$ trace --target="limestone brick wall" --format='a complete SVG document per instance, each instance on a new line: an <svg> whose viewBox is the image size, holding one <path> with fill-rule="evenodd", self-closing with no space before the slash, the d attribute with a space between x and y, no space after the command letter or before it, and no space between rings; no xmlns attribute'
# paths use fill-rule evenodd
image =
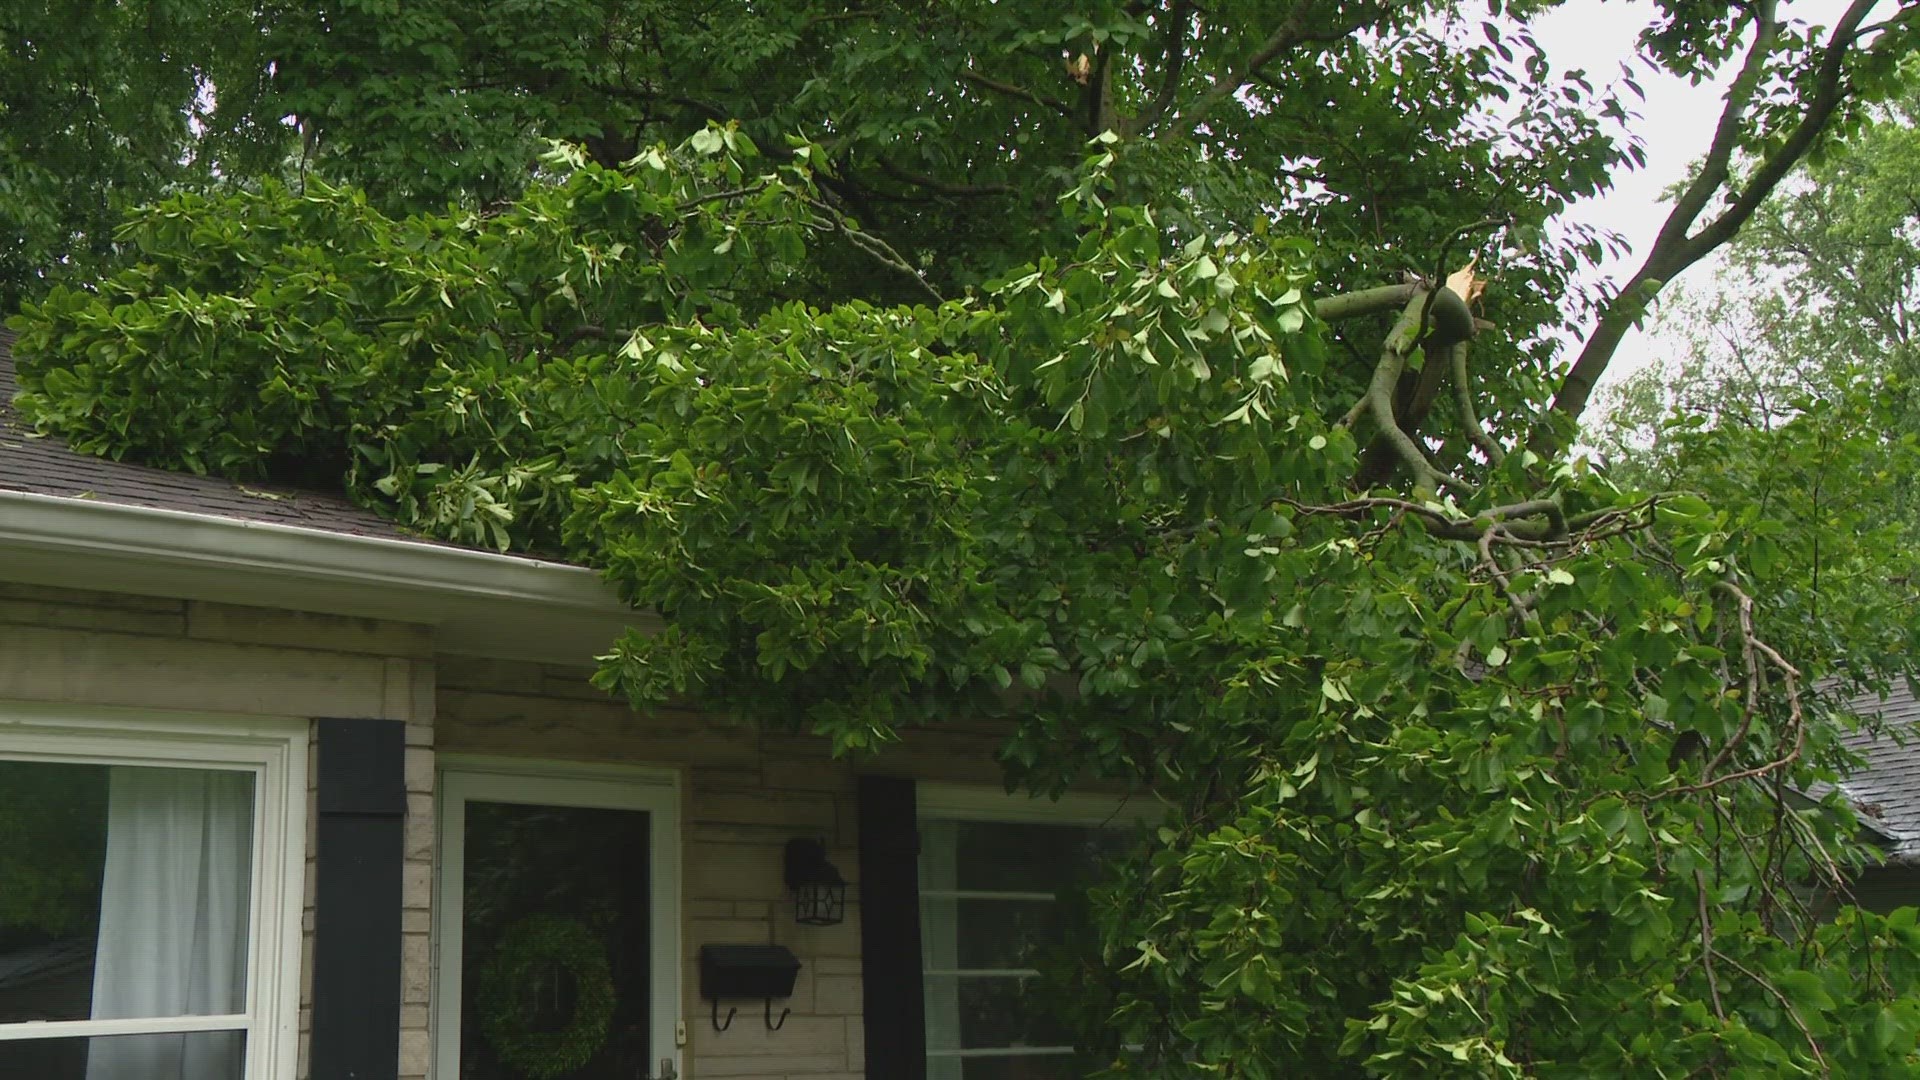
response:
<svg viewBox="0 0 1920 1080"><path fill-rule="evenodd" d="M431 886L434 674L431 631L423 626L219 604L0 583L0 700L270 716L382 718L407 722L409 814L406 854L401 1075L405 1080L425 1080L427 1055L428 913ZM310 776L301 984L299 1077L306 1077L311 1012L313 815Z"/></svg>
<svg viewBox="0 0 1920 1080"><path fill-rule="evenodd" d="M429 1076L432 1049L431 1040L432 923L431 910L434 870L435 832L434 679L433 666L422 663L414 668L415 711L408 718L405 771L407 805L402 892L402 990L399 1080L425 1080Z"/></svg>
<svg viewBox="0 0 1920 1080"><path fill-rule="evenodd" d="M854 766L830 759L816 738L755 733L695 712L670 710L641 717L589 687L586 669L436 656L428 627L258 608L0 584L0 699L250 715L376 717L406 722L408 811L403 896L401 1080L426 1080L431 1059L432 901L436 770L442 753L480 753L533 759L663 766L678 770L682 795L681 1010L685 1023L682 1076L696 1080L849 1080L864 1076ZM785 943L803 963L784 1027L769 1033L756 1006L745 1002L729 1030L715 1033L698 990L697 955L702 943ZM989 754L996 732L956 725L912 736L907 745L857 767L926 779L998 784L999 773ZM830 928L795 924L781 878L782 845L796 835L826 839L830 858L851 883L847 921ZM302 974L300 1080L306 1079L311 1012L312 826L310 806Z"/></svg>
<svg viewBox="0 0 1920 1080"><path fill-rule="evenodd" d="M854 769L829 757L817 738L755 734L697 713L668 710L643 718L587 686L585 670L441 658L435 732L438 751L678 767L682 791L682 1012L687 1038L682 1076L697 1080L850 1080L864 1076ZM768 1031L758 1003L743 1003L729 1030L714 1032L710 1004L699 996L697 958L703 943L770 943L786 944L803 963L792 998L775 1006L793 1010L779 1031ZM782 880L782 846L796 835L826 839L830 859L851 882L847 920L831 928L797 925ZM926 735L862 767L922 778L998 784L999 773L990 756L991 731L954 729Z"/></svg>

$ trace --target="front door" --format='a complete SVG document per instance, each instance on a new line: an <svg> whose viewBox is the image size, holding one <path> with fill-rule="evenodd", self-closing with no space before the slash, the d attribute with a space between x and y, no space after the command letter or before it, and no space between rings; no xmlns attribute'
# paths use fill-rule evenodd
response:
<svg viewBox="0 0 1920 1080"><path fill-rule="evenodd" d="M438 1080L622 1080L671 1074L677 976L674 904L676 792L670 776L532 774L477 770L447 770L441 778L436 994L438 1019L435 1074Z"/></svg>

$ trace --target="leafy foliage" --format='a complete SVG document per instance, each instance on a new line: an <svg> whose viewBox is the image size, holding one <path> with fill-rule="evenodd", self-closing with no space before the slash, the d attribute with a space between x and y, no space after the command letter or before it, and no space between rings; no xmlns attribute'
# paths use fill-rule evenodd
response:
<svg viewBox="0 0 1920 1080"><path fill-rule="evenodd" d="M1836 722L1818 692L1841 644L1768 580L1756 514L1676 492L1630 490L1550 452L1566 423L1540 414L1554 389L1549 330L1569 320L1568 281L1594 247L1547 225L1627 154L1608 134L1618 102L1561 78L1506 24L1464 27L1423 6L1312 3L1278 19L1264 5L1167 3L1070 14L1031 4L720 9L711 22L674 3L630 8L587 47L569 30L516 55L488 37L525 9L422 4L389 28L372 6L330 5L322 16L354 54L309 39L271 92L314 96L297 110L316 160L365 187L266 183L148 207L119 234L133 258L95 286L53 289L15 320L27 414L89 449L233 475L330 477L424 533L586 562L670 628L612 644L597 680L642 707L678 696L860 753L952 716L1004 718L1009 780L1044 792L1100 777L1150 787L1167 812L1118 884L1092 898L1098 947L1084 957L1081 1044L1108 1076L1910 1074L1920 1028L1914 918L1821 910L1858 855L1845 806L1795 796L1834 776ZM1780 19L1773 5L1665 4L1645 41L1670 69L1714 71L1751 38L1717 150L1758 155L1744 188L1715 173L1655 266L1685 266L1740 226L1770 164L1799 159L1905 47L1908 14L1866 29L1863 6L1832 34ZM585 141L508 175L545 132ZM1602 309L1612 327L1656 288L1643 280ZM413 96L385 71L415 70L445 93ZM1846 677L1881 679L1899 660L1867 654ZM1611 354L1590 344L1561 391ZM555 4L554 28L607 12Z"/></svg>
<svg viewBox="0 0 1920 1080"><path fill-rule="evenodd" d="M1095 204L1098 170L1079 188L1091 214L1082 245L941 307L742 305L805 270L808 237L845 238L819 211L805 168L756 161L743 137L723 134L616 173L583 163L503 214L386 219L342 190L180 198L146 213L126 236L145 257L90 295L59 289L19 321L21 355L70 358L27 367L26 410L100 448L237 472L319 460L420 528L590 561L672 628L617 643L600 678L641 705L679 693L860 751L957 712L1008 714L1011 774L1043 789L1098 775L1152 782L1171 810L1149 866L1100 905L1114 1016L1086 1044L1114 1047L1117 1075L1232 1066L1248 1077L1290 1070L1630 1072L1841 1061L1881 1070L1905 1052L1827 1032L1918 1030L1906 997L1913 931L1866 914L1817 930L1782 882L1830 872L1849 843L1839 809L1777 815L1766 782L1811 778L1833 752L1791 670L1756 649L1725 518L1694 498L1627 499L1575 469L1548 485L1564 527L1541 531L1497 494L1528 482L1519 454L1462 504L1342 495L1361 448L1327 406L1345 392L1313 302L1309 249L1222 237L1169 248L1144 210ZM582 332L615 313L635 322L617 332Z"/></svg>
<svg viewBox="0 0 1920 1080"><path fill-rule="evenodd" d="M1622 379L1591 435L1620 474L1650 486L1698 490L1722 505L1739 506L1749 548L1741 560L1778 602L1793 602L1799 621L1826 634L1822 648L1865 655L1909 649L1911 550L1920 528L1913 477L1916 471L1915 367L1910 331L1920 293L1920 252L1914 242L1920 135L1913 126L1911 91L1805 169L1727 249L1725 263L1710 282L1680 290L1658 313L1663 334L1685 343L1680 354Z"/></svg>
<svg viewBox="0 0 1920 1080"><path fill-rule="evenodd" d="M21 0L0 10L0 310L12 310L21 296L37 294L64 267L90 270L107 251L121 212L160 195L195 172L189 160L195 123L204 125L203 81L239 57L216 46L220 31L245 9L213 0L141 0L119 3L69 3L58 0Z"/></svg>

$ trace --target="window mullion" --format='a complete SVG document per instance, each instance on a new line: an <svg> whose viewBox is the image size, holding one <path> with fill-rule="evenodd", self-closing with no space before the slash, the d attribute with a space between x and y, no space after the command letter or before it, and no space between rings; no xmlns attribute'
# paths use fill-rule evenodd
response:
<svg viewBox="0 0 1920 1080"><path fill-rule="evenodd" d="M224 1031L248 1031L251 1022L247 1014L219 1014L221 1015L154 1018L42 1021L0 1025L0 1041L14 1041L80 1037L182 1033Z"/></svg>

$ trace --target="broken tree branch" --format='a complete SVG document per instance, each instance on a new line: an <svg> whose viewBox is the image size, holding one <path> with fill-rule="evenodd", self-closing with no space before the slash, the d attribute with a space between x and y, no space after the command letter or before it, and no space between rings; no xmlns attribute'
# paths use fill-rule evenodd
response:
<svg viewBox="0 0 1920 1080"><path fill-rule="evenodd" d="M1323 321L1332 322L1354 317L1382 312L1404 305L1422 287L1416 282L1400 283L1321 298L1314 303L1315 316Z"/></svg>
<svg viewBox="0 0 1920 1080"><path fill-rule="evenodd" d="M1462 427L1470 441L1497 467L1503 462L1506 453L1490 437L1478 417L1472 395L1467 362L1469 347L1466 341L1454 343L1449 358L1457 406Z"/></svg>
<svg viewBox="0 0 1920 1080"><path fill-rule="evenodd" d="M1418 346L1420 323L1426 312L1429 290L1419 288L1407 302L1400 317L1387 336L1364 397L1379 431L1378 437L1383 440L1417 481L1435 489L1446 489L1465 494L1469 486L1436 468L1400 424L1394 413L1396 387L1408 357Z"/></svg>

